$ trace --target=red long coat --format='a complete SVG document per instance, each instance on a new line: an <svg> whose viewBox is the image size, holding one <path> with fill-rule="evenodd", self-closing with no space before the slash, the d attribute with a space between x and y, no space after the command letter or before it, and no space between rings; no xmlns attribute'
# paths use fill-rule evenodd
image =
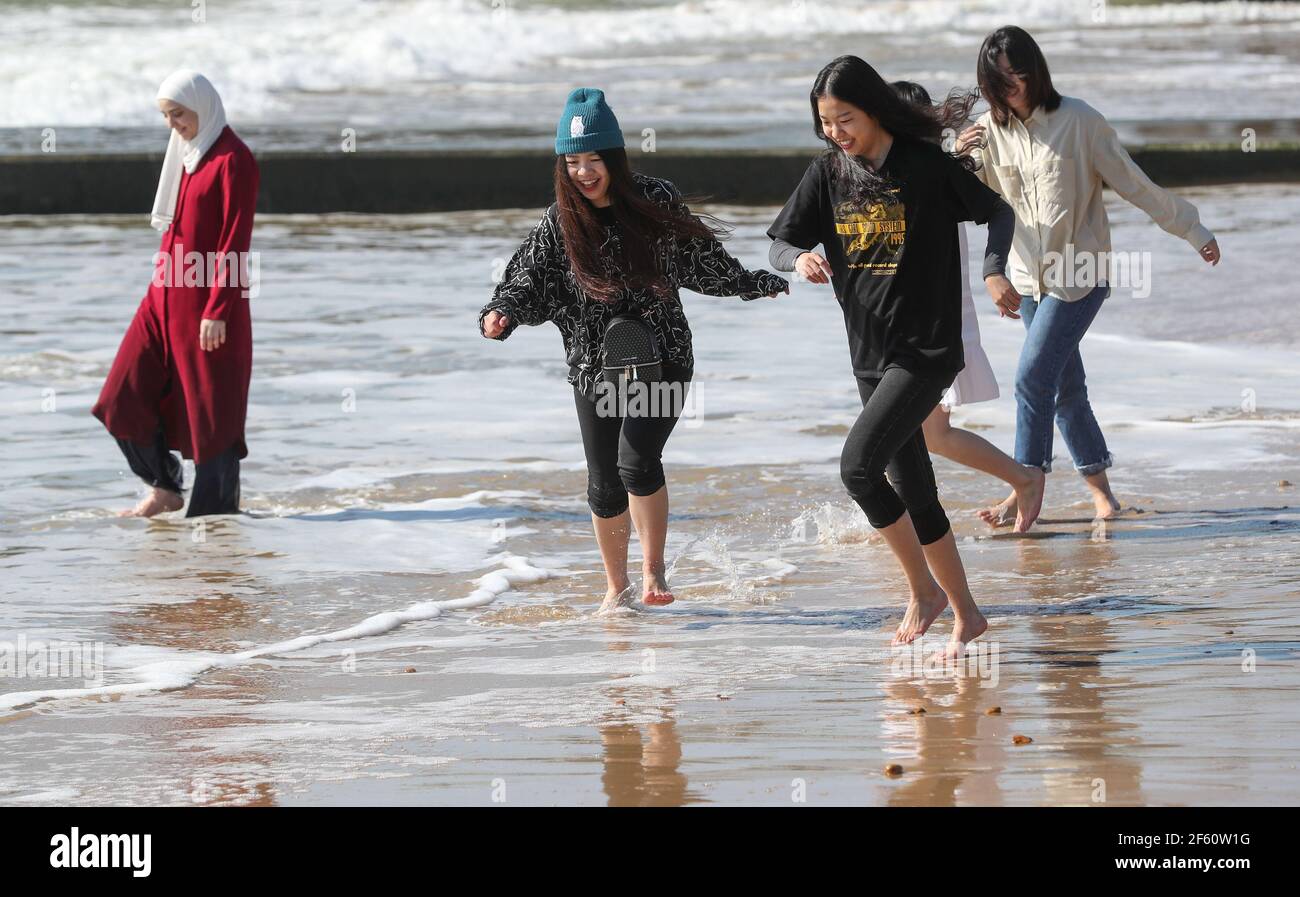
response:
<svg viewBox="0 0 1300 897"><path fill-rule="evenodd" d="M171 258L170 278L155 275L124 338L93 412L113 436L140 444L152 445L161 421L169 448L201 464L236 446L240 458L246 457L245 424L252 359L251 318L245 284L223 277L209 279L208 253L248 253L260 178L256 161L247 146L227 126L191 174L183 172L172 225L163 235L159 252ZM206 318L227 322L226 342L214 350L203 352L199 343L200 321ZM186 286L184 257L195 251L203 257L201 285Z"/></svg>

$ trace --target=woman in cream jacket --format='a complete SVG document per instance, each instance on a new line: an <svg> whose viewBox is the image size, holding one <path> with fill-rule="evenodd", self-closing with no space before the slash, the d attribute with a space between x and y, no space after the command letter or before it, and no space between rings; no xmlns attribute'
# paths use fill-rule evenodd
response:
<svg viewBox="0 0 1300 897"><path fill-rule="evenodd" d="M1007 277L994 299L1002 316L1023 319L1027 332L1015 381L1016 418L1015 461L1051 472L1053 423L1059 426L1075 467L1088 486L1099 519L1114 517L1121 508L1104 472L1114 463L1089 402L1079 344L1108 294L1112 278L1110 229L1103 199L1103 185L1148 214L1164 231L1185 240L1207 264L1216 265L1221 255L1215 237L1201 222L1195 206L1153 183L1131 159L1106 119L1084 101L1057 93L1040 48L1029 34L1015 26L998 29L984 41L978 64L978 84L990 107L959 139L980 162L979 176L1014 208L1017 218ZM979 513L992 526L1008 525L1020 516L1019 531L1029 528L1042 505L1019 509L1015 491L1000 503Z"/></svg>

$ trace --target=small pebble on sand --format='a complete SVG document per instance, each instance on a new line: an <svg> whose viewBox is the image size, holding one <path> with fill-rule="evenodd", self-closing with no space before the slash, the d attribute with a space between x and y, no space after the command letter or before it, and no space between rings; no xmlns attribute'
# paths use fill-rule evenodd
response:
<svg viewBox="0 0 1300 897"><path fill-rule="evenodd" d="M889 764L884 767L885 776L896 777L902 776L904 771L902 766L898 764Z"/></svg>

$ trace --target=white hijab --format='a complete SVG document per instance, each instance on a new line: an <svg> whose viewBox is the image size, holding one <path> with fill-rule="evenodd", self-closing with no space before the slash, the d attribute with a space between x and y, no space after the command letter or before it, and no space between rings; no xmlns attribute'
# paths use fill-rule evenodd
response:
<svg viewBox="0 0 1300 897"><path fill-rule="evenodd" d="M177 70L167 77L158 90L157 99L171 100L195 112L198 118L198 131L193 140L185 140L172 130L151 215L151 224L156 230L164 231L171 225L176 207L182 168L192 175L205 154L220 135L227 124L223 104L216 90L202 74L189 70Z"/></svg>

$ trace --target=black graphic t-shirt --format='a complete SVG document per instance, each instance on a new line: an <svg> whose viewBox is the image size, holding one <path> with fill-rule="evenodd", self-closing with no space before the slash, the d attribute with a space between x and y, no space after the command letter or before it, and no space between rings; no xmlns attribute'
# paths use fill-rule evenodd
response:
<svg viewBox="0 0 1300 897"><path fill-rule="evenodd" d="M964 366L961 332L961 288L957 223L963 221L986 222L1002 201L998 195L935 144L906 138L895 138L880 171L893 183L890 201L873 203L864 208L846 199L831 180L830 161L823 153L811 165L767 234L808 251L821 244L832 270L832 284L844 314L854 372L857 376L878 380L887 368L897 366L925 375L955 376Z"/></svg>

